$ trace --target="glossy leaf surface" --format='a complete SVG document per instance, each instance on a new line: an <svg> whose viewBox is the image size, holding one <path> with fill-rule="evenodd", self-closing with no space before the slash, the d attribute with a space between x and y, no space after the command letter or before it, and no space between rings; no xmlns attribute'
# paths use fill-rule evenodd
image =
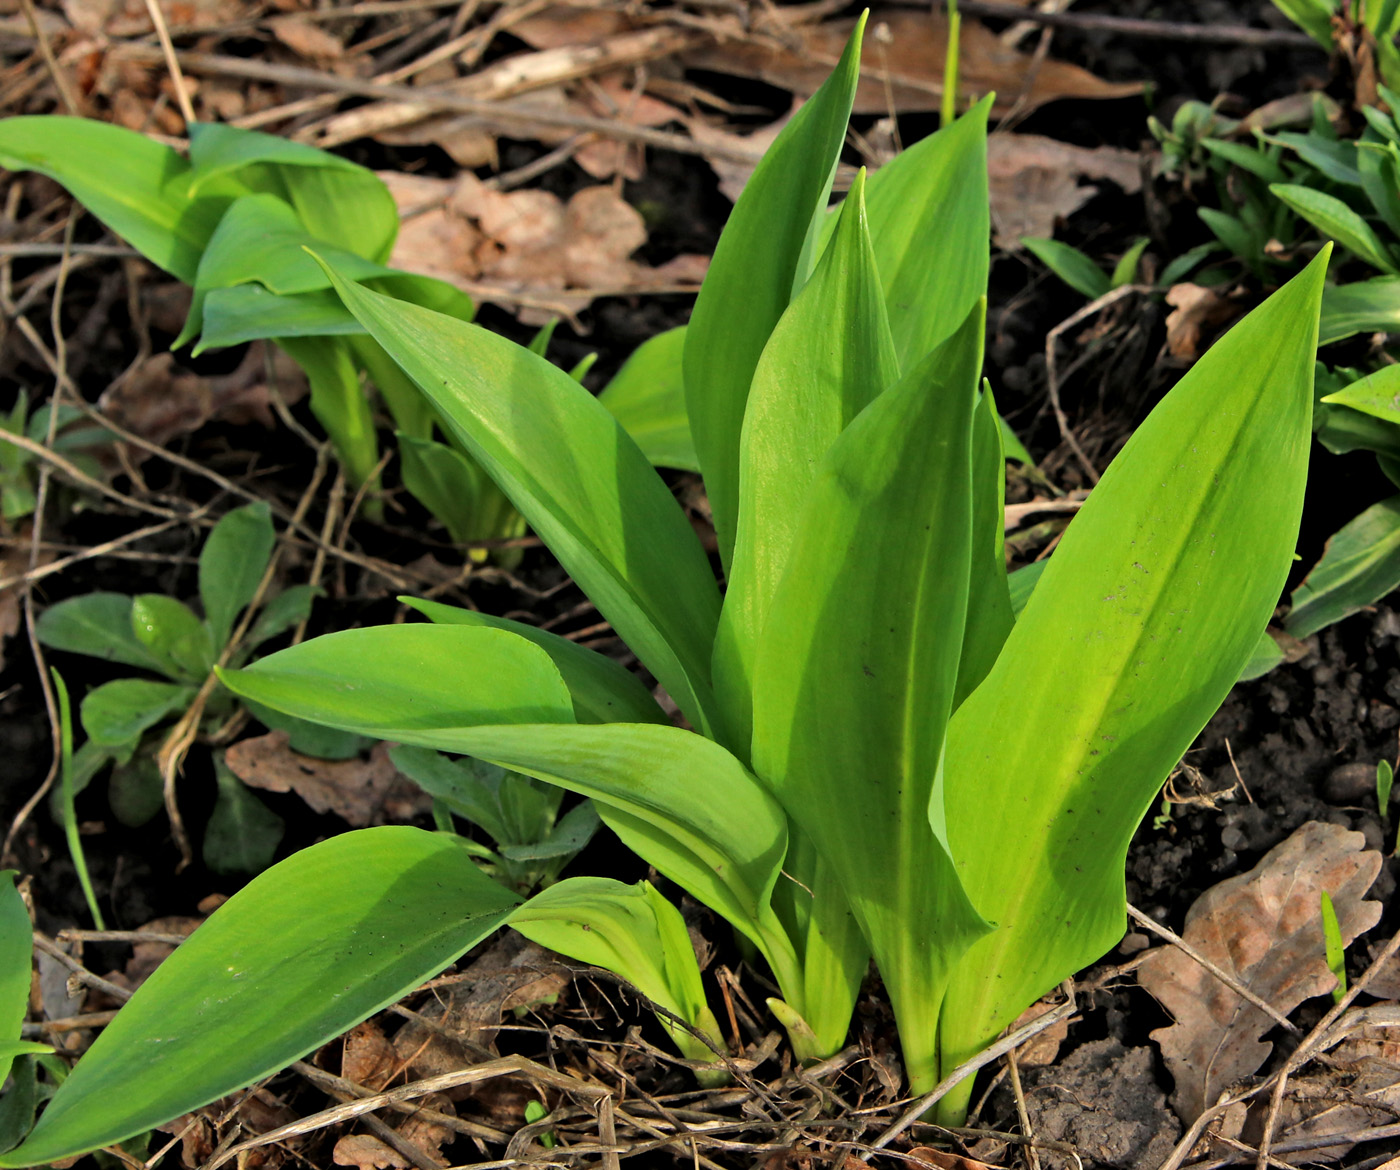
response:
<svg viewBox="0 0 1400 1170"><path fill-rule="evenodd" d="M132 600L128 595L104 592L95 592L64 600L49 607L40 615L37 625L40 641L50 648L88 655L110 661L158 672L162 669L158 660L136 636L131 618Z"/></svg>
<svg viewBox="0 0 1400 1170"><path fill-rule="evenodd" d="M57 1092L24 1144L0 1157L0 1167L31 1167L123 1140L271 1074L393 1002L503 924L518 900L486 876L454 838L395 825L346 833L306 849L260 875L225 903L150 977L104 1030Z"/></svg>
<svg viewBox="0 0 1400 1170"><path fill-rule="evenodd" d="M345 303L431 399L463 445L488 472L697 727L709 727L714 717L709 681L709 654L719 610L719 595L709 563L688 521L652 467L604 406L563 371L513 343L474 326L375 294L337 278L336 286Z"/></svg>
<svg viewBox="0 0 1400 1170"><path fill-rule="evenodd" d="M400 601L437 623L485 627L512 632L534 643L549 655L569 688L579 722L670 723L668 719L638 678L611 658L563 637L527 624L425 599L401 597Z"/></svg>
<svg viewBox="0 0 1400 1170"><path fill-rule="evenodd" d="M721 556L728 565L738 524L740 437L750 383L767 339L810 269L819 219L828 197L854 99L865 16L861 17L833 74L790 120L749 178L725 226L694 308L685 339L684 367L687 413L715 524Z"/></svg>
<svg viewBox="0 0 1400 1170"><path fill-rule="evenodd" d="M632 354L598 397L631 436L643 453L654 466L676 468L696 472L700 470L686 410L682 358L685 341L685 326L662 333L643 342Z"/></svg>
<svg viewBox="0 0 1400 1170"><path fill-rule="evenodd" d="M998 928L970 948L953 976L942 1020L943 1067L947 1070L988 1042L1030 1002L1114 945L1124 931L1124 863L1128 841L1167 774L1227 693L1254 651L1286 578L1297 535L1309 442L1317 313L1327 258L1325 249L1306 271L1229 332L1175 387L1128 442L1064 535L990 674L952 718L946 758L948 833L960 877L977 909Z"/></svg>
<svg viewBox="0 0 1400 1170"><path fill-rule="evenodd" d="M979 305L956 333L855 419L832 447L809 491L801 528L760 642L755 672L754 764L838 875L891 995L915 1092L936 1070L935 1036L944 983L961 949L986 929L955 878L943 828L939 763L957 676L971 560L972 493L971 478L972 420L980 370L984 314Z"/></svg>
<svg viewBox="0 0 1400 1170"><path fill-rule="evenodd" d="M804 506L825 454L849 423L898 376L899 370L866 220L861 177L842 207L840 222L813 275L779 320L760 358L750 387L741 441L738 525L726 594L715 646L714 682L725 717L727 739L741 753L747 749L752 731L751 701L755 649L800 525Z"/></svg>

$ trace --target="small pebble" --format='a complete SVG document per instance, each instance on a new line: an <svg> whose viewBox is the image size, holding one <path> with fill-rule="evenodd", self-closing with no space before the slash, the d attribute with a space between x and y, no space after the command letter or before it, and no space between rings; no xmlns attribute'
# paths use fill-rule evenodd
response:
<svg viewBox="0 0 1400 1170"><path fill-rule="evenodd" d="M1126 955L1134 954L1146 949L1150 944L1150 940L1145 933L1134 931L1125 935L1118 948L1119 952Z"/></svg>
<svg viewBox="0 0 1400 1170"><path fill-rule="evenodd" d="M1323 796L1332 804L1356 804L1375 791L1376 775L1375 765L1366 763L1351 763L1333 769L1323 784Z"/></svg>
<svg viewBox="0 0 1400 1170"><path fill-rule="evenodd" d="M1380 825L1372 818L1368 816L1363 818L1358 818L1355 827L1360 830L1365 838L1366 848L1374 850L1383 850L1384 838Z"/></svg>

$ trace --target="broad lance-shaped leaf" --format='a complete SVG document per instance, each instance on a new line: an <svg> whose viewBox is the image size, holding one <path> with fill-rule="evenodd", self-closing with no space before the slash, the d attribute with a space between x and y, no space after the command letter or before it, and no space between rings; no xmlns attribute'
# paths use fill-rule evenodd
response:
<svg viewBox="0 0 1400 1170"><path fill-rule="evenodd" d="M512 501L623 638L668 691L695 727L709 729L715 717L708 662L719 612L719 594L707 557L680 507L630 437L592 394L551 363L484 329L371 292L331 274L344 303L435 404L445 423Z"/></svg>
<svg viewBox="0 0 1400 1170"><path fill-rule="evenodd" d="M989 386L983 392L974 414L972 450L973 522L967 616L954 703L955 710L990 671L1014 622L1004 551L1004 502L1006 477L1001 426Z"/></svg>
<svg viewBox="0 0 1400 1170"><path fill-rule="evenodd" d="M122 1141L271 1074L388 1005L454 960L505 922L519 899L484 875L458 839L409 827L391 826L350 832L305 849L256 877L219 909L148 979L105 1029L58 1090L26 1141L0 1157L1 1167L34 1167Z"/></svg>
<svg viewBox="0 0 1400 1170"><path fill-rule="evenodd" d="M900 369L907 370L951 334L987 289L990 233L986 144L987 122L993 99L987 96L953 124L920 141L871 174L866 182L865 196L874 255L879 270ZM823 228L829 239L836 216L832 214Z"/></svg>
<svg viewBox="0 0 1400 1170"><path fill-rule="evenodd" d="M404 596L397 599L439 624L488 627L512 632L532 642L549 654L572 694L577 721L587 723L631 722L669 724L669 719L637 677L609 657L551 632L519 622L429 600Z"/></svg>
<svg viewBox="0 0 1400 1170"><path fill-rule="evenodd" d="M203 198L195 200L189 191L191 166L176 150L130 130L89 119L48 115L10 118L0 122L0 164L14 171L36 170L62 185L91 213L159 267L188 284L194 283L201 253L234 195L246 193L247 188L228 175L211 183Z"/></svg>
<svg viewBox="0 0 1400 1170"><path fill-rule="evenodd" d="M561 674L544 651L514 633L498 629L416 624L355 629L326 635L262 658L241 671L219 671L219 678L235 693L306 720L389 740L462 751L432 738L450 736L456 729L495 723L573 723L573 703Z"/></svg>
<svg viewBox="0 0 1400 1170"><path fill-rule="evenodd" d="M945 1072L982 1047L1036 998L1117 943L1125 924L1124 864L1129 840L1168 773L1225 696L1255 649L1285 582L1297 536L1308 454L1318 307L1327 260L1326 250L1302 273L1216 343L1135 432L1064 535L992 670L951 721L945 762L947 825L958 874L978 910L997 928L968 951L952 979L941 1020L941 1061ZM943 1108L947 1118L965 1109L965 1093Z"/></svg>
<svg viewBox="0 0 1400 1170"><path fill-rule="evenodd" d="M260 501L233 510L223 516L210 533L200 554L198 568L198 587L216 654L228 639L239 613L253 600L272 553L276 539L268 504Z"/></svg>
<svg viewBox="0 0 1400 1170"><path fill-rule="evenodd" d="M700 471L686 410L682 364L686 327L682 326L659 334L642 343L628 358L616 375L597 397L620 422L654 466L676 468L696 472Z"/></svg>
<svg viewBox="0 0 1400 1170"><path fill-rule="evenodd" d="M828 449L851 421L900 374L869 237L862 194L863 177L859 174L842 211L836 234L813 275L781 317L760 357L750 390L741 439L738 525L727 590L715 642L712 669L716 693L725 717L725 741L744 755L752 735L752 678L755 647L797 533L810 487Z"/></svg>
<svg viewBox="0 0 1400 1170"><path fill-rule="evenodd" d="M532 941L577 960L607 969L626 978L648 999L709 1036L710 1046L663 1016L658 1019L686 1058L711 1063L722 1048L722 1033L705 1000L700 971L684 920L677 909L646 881L631 886L603 877L575 877L560 882L531 898L512 915L510 924Z"/></svg>
<svg viewBox="0 0 1400 1170"><path fill-rule="evenodd" d="M866 17L862 14L833 73L781 132L752 173L724 228L687 327L683 365L687 413L712 512L721 558L728 567L736 534L740 504L740 437L751 380L768 338L791 299L806 280L813 259L817 233L845 136L858 79L860 47Z"/></svg>
<svg viewBox="0 0 1400 1170"><path fill-rule="evenodd" d="M33 946L31 925L27 909L14 883L18 873L13 870L0 870L0 1085L4 1084L14 1057L27 1053L46 1053L51 1051L50 1046L18 1040L27 1011L31 984Z"/></svg>
<svg viewBox="0 0 1400 1170"><path fill-rule="evenodd" d="M833 445L808 493L801 529L760 640L755 671L754 767L836 870L889 991L914 1092L925 1090L936 1078L938 1009L949 973L964 947L987 929L956 879L940 815L930 829L929 809L943 809L939 764L958 671L971 559L972 496L971 477L972 420L980 367L986 303L980 301L958 331L856 418Z"/></svg>
<svg viewBox="0 0 1400 1170"><path fill-rule="evenodd" d="M461 626L393 625L331 634L271 655L240 671L220 671L220 677L235 694L303 719L398 742L470 755L594 798L604 819L637 853L751 937L767 953L782 950L786 939L769 903L786 848L786 818L776 802L741 763L713 741L678 728L648 724L575 725L564 681L544 650L512 632ZM792 979L795 962L790 946L772 960L786 987Z"/></svg>
<svg viewBox="0 0 1400 1170"><path fill-rule="evenodd" d="M1400 585L1400 495L1393 495L1360 513L1328 540L1322 557L1292 594L1290 611L1284 626L1289 634L1302 639L1379 600Z"/></svg>

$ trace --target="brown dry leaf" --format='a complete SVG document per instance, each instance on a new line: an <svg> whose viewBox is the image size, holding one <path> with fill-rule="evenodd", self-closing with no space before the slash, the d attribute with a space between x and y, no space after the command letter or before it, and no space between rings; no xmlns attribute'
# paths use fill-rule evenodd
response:
<svg viewBox="0 0 1400 1170"><path fill-rule="evenodd" d="M299 56L315 61L325 61L338 60L344 57L344 47L340 40L327 31L324 26L297 15L272 17L267 23L276 39Z"/></svg>
<svg viewBox="0 0 1400 1170"><path fill-rule="evenodd" d="M629 26L621 7L597 7L579 8L562 6L548 8L537 14L512 22L509 32L537 50L561 48L573 45L592 43L625 31Z"/></svg>
<svg viewBox="0 0 1400 1170"><path fill-rule="evenodd" d="M405 1139L424 1151L432 1159L442 1160L442 1147L455 1139L456 1135L452 1129L420 1114L410 1114L399 1128L399 1132ZM442 1093L431 1093L419 1099L422 1106L450 1116L456 1116L456 1108L451 1099Z"/></svg>
<svg viewBox="0 0 1400 1170"><path fill-rule="evenodd" d="M993 1170L988 1164L959 1154L926 1146L916 1146L908 1151L909 1157L917 1160L938 1170Z"/></svg>
<svg viewBox="0 0 1400 1170"><path fill-rule="evenodd" d="M1320 1145L1301 1154L1306 1161L1336 1161L1352 1150L1353 1142L1347 1139L1324 1145L1327 1139L1346 1138L1365 1129L1393 1121L1400 1107L1400 1044L1391 1028L1367 1025L1332 1049L1324 1065L1320 1062L1314 1075L1292 1078L1281 1116L1276 1141L1292 1143L1303 1138L1317 1139Z"/></svg>
<svg viewBox="0 0 1400 1170"><path fill-rule="evenodd" d="M1053 1065L1058 1055L1060 1047L1068 1035L1069 1019L1066 1018L1042 1030L1016 1050L1018 1066L1023 1069ZM1011 1026L1012 1032L1030 1023L1059 1005L1055 999L1046 998L1039 1001L1023 1012Z"/></svg>
<svg viewBox="0 0 1400 1170"><path fill-rule="evenodd" d="M353 1134L339 1138L333 1150L333 1161L335 1165L359 1167L363 1170L406 1170L410 1165L407 1159L376 1137L366 1134Z"/></svg>
<svg viewBox="0 0 1400 1170"><path fill-rule="evenodd" d="M341 1063L341 1077L376 1092L382 1091L397 1072L399 1065L396 1049L371 1019L360 1024L344 1036Z"/></svg>
<svg viewBox="0 0 1400 1170"><path fill-rule="evenodd" d="M751 156L750 161L738 162L728 158L704 157L718 177L720 192L732 202L736 202L746 183L764 154L801 106L801 101L795 101L790 109L777 120L747 135L736 134L711 124L700 118L688 118L685 123L692 137L703 146L722 147L728 150L742 150Z"/></svg>
<svg viewBox="0 0 1400 1170"><path fill-rule="evenodd" d="M609 187L584 188L565 204L552 194L536 189L501 193L468 173L455 181L384 175L404 220L390 263L445 280L480 298L520 306L521 321L538 323L554 314L573 314L590 304L594 290L637 291L674 284L698 285L708 263L705 257L683 255L655 269L629 259L647 240L646 227L639 213Z"/></svg>
<svg viewBox="0 0 1400 1170"><path fill-rule="evenodd" d="M866 51L855 101L856 113L890 113L890 94L896 112L931 112L940 108L946 41L945 14L893 8L871 11L868 27L887 26L889 39L873 40ZM998 113L1008 112L1029 84L1022 109L1031 109L1060 98L1119 98L1141 93L1141 83L1108 83L1079 67L1051 59L1034 68L1033 56L1003 45L997 35L977 23L964 20L960 44L960 96L976 96L996 91ZM689 51L681 56L687 67L756 78L806 98L815 92L837 63L854 24L850 19L786 28L765 41L743 36Z"/></svg>
<svg viewBox="0 0 1400 1170"><path fill-rule="evenodd" d="M155 30L144 0L64 0L63 9L75 29L91 37L109 37L115 39L127 39L147 35ZM160 0L160 8L173 32L184 33L213 30L251 16L251 7L242 0Z"/></svg>
<svg viewBox="0 0 1400 1170"><path fill-rule="evenodd" d="M1070 216L1098 192L1098 187L1081 184L1080 179L1112 181L1127 194L1136 194L1142 187L1141 157L1137 153L1111 147L1083 148L1041 136L997 133L988 138L989 190L992 222L998 246L1017 250L1021 236L1052 237L1057 220Z"/></svg>
<svg viewBox="0 0 1400 1170"><path fill-rule="evenodd" d="M1175 285L1166 293L1166 301L1174 307L1166 322L1168 352L1174 357L1186 361L1194 361L1201 351L1203 335L1234 319L1243 311L1243 307L1216 288L1210 288L1188 283Z"/></svg>
<svg viewBox="0 0 1400 1170"><path fill-rule="evenodd" d="M391 821L405 821L431 810L431 799L393 768L386 743L376 743L368 759L324 760L300 755L290 749L286 732L277 731L241 741L229 747L224 755L229 768L249 787L274 792L296 792L316 813L332 812L356 828Z"/></svg>
<svg viewBox="0 0 1400 1170"><path fill-rule="evenodd" d="M1336 982L1326 964L1319 904L1322 890L1330 893L1346 944L1376 924L1382 911L1380 902L1362 900L1382 865L1380 852L1364 850L1364 835L1330 824L1310 821L1269 852L1253 870L1224 881L1204 893L1189 910L1182 934L1188 943L1279 1011L1287 1015L1304 1000L1328 992ZM1260 1068L1273 1048L1259 1037L1276 1025L1266 1014L1245 1001L1178 948L1166 946L1149 953L1138 972L1139 981L1173 1016L1177 1023L1152 1033L1174 1078L1173 1107L1189 1124L1226 1088Z"/></svg>
<svg viewBox="0 0 1400 1170"><path fill-rule="evenodd" d="M98 406L111 421L155 443L164 445L184 434L191 433L215 418L237 425L256 423L270 429L275 425L268 385L264 343L255 342L233 373L207 378L181 368L172 353L153 354L134 372L102 395ZM285 400L294 401L301 396L305 382L296 365L280 351L274 351L272 370ZM148 456L135 449L132 456L138 460Z"/></svg>
<svg viewBox="0 0 1400 1170"><path fill-rule="evenodd" d="M1400 956L1392 956L1373 975L1366 988L1366 993L1381 1000L1400 1000ZM1373 944L1371 950L1373 955L1379 954L1388 943L1378 942Z"/></svg>
<svg viewBox="0 0 1400 1170"><path fill-rule="evenodd" d="M628 74L615 71L584 84L582 94L571 99L570 105L580 107L580 112L593 116L607 117L623 125L654 128L682 119L682 114L675 107L639 91L630 84ZM573 153L573 160L596 179L608 179L619 174L632 181L640 179L645 172L645 148L639 144L594 136Z"/></svg>
<svg viewBox="0 0 1400 1170"><path fill-rule="evenodd" d="M463 974L471 978L436 989L435 996L419 1009L425 1023L410 1019L392 1038L398 1059L420 1077L449 1072L473 1060L472 1048L479 1052L490 1046L505 1013L517 1007L526 1007L559 995L572 979L572 973L549 952L512 931L496 937Z"/></svg>
<svg viewBox="0 0 1400 1170"><path fill-rule="evenodd" d="M253 1135L266 1133L297 1120L298 1116L281 1098L266 1089L257 1089L249 1093L241 1093L215 1101L195 1112L182 1115L156 1127L157 1131L181 1137L181 1160L183 1165L193 1168L201 1166L212 1156L222 1136L219 1123L236 1125L242 1134ZM252 1150L245 1155L249 1169L279 1167L292 1158L291 1152L280 1143ZM304 1141L304 1137L292 1137L284 1145L295 1147Z"/></svg>

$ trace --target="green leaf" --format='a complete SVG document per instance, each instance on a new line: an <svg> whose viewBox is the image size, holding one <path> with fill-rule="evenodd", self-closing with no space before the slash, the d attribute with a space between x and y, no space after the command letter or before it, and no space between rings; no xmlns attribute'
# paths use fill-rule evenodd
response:
<svg viewBox="0 0 1400 1170"><path fill-rule="evenodd" d="M338 296L330 290L281 297L258 284L242 284L234 287L210 289L203 299L202 330L191 354L196 357L209 350L233 346L260 339L364 334L364 329L344 307Z"/></svg>
<svg viewBox="0 0 1400 1170"><path fill-rule="evenodd" d="M659 334L642 343L598 396L654 466L675 468L695 472L700 470L687 415L682 367L685 331L684 325Z"/></svg>
<svg viewBox="0 0 1400 1170"><path fill-rule="evenodd" d="M1209 137L1199 139L1199 145L1211 155L1221 158L1269 183L1285 182L1289 176L1277 160L1267 151L1246 143Z"/></svg>
<svg viewBox="0 0 1400 1170"><path fill-rule="evenodd" d="M454 448L430 439L420 439L399 431L398 438L404 487L446 527L453 541L459 545L491 537L483 527L482 496L495 493L495 486L480 467Z"/></svg>
<svg viewBox="0 0 1400 1170"><path fill-rule="evenodd" d="M55 1095L24 1144L0 1157L0 1167L31 1167L110 1145L262 1079L393 1002L455 959L505 922L518 899L484 875L456 839L395 825L346 833L301 851L251 881L218 910L156 970L99 1036Z"/></svg>
<svg viewBox="0 0 1400 1170"><path fill-rule="evenodd" d="M752 734L753 666L757 643L800 526L804 505L825 454L852 419L898 377L899 371L865 216L862 179L859 175L842 209L840 222L812 277L784 312L759 360L749 392L740 449L738 519L726 595L714 646L713 679L725 720L725 740L744 756Z"/></svg>
<svg viewBox="0 0 1400 1170"><path fill-rule="evenodd" d="M1058 277L1076 291L1093 300L1108 293L1112 286L1109 276L1089 257L1080 250L1052 239L1024 237L1020 242Z"/></svg>
<svg viewBox="0 0 1400 1170"><path fill-rule="evenodd" d="M881 277L895 349L902 371L910 368L955 330L987 289L990 227L986 151L987 121L993 101L988 95L961 118L910 147L868 177L865 192L873 251ZM828 216L827 234L834 230L836 216Z"/></svg>
<svg viewBox="0 0 1400 1170"><path fill-rule="evenodd" d="M1284 661L1285 655L1279 644L1267 630L1261 636L1252 655L1242 670L1238 681L1246 681L1261 677L1268 673Z"/></svg>
<svg viewBox="0 0 1400 1170"><path fill-rule="evenodd" d="M194 296L189 316L173 347L178 348L200 334L202 323L202 301L209 290L256 282L278 295L302 294L328 289L329 282L324 272L304 248L312 244L355 280L388 274L391 270L365 260L352 251L332 247L309 232L296 211L286 201L269 194L251 194L236 200L228 207L204 250L194 282Z"/></svg>
<svg viewBox="0 0 1400 1170"><path fill-rule="evenodd" d="M290 587L273 597L262 607L247 636L246 645L254 647L291 629L307 619L310 615L314 600L325 592L321 587L308 584L299 584Z"/></svg>
<svg viewBox="0 0 1400 1170"><path fill-rule="evenodd" d="M123 594L96 592L65 600L48 607L38 618L37 630L40 643L53 649L83 654L109 661L158 672L162 670L159 661L136 636L132 623L132 597Z"/></svg>
<svg viewBox="0 0 1400 1170"><path fill-rule="evenodd" d="M1230 253L1246 261L1258 261L1262 244L1245 224L1238 218L1212 208L1197 209L1197 215L1225 246Z"/></svg>
<svg viewBox="0 0 1400 1170"><path fill-rule="evenodd" d="M891 996L913 1092L922 1092L936 1080L938 1011L946 981L959 952L988 928L963 892L947 848L940 769L944 730L953 703L967 603L972 543L972 420L980 372L985 309L980 302L957 332L856 418L832 446L808 491L799 533L759 643L754 673L754 767L835 870Z"/></svg>
<svg viewBox="0 0 1400 1170"><path fill-rule="evenodd" d="M276 538L268 504L258 501L230 511L221 518L207 538L199 558L199 592L215 647L220 650L228 640L239 613L253 600L271 557Z"/></svg>
<svg viewBox="0 0 1400 1170"><path fill-rule="evenodd" d="M142 753L134 756L125 763L114 765L108 783L108 802L113 813L122 824L131 827L139 827L149 822L163 807L163 783L159 767L153 755ZM90 740L83 744L85 748L93 744Z"/></svg>
<svg viewBox="0 0 1400 1170"><path fill-rule="evenodd" d="M454 731L480 724L572 722L572 702L560 674L547 654L519 635L495 629L414 624L363 628L326 635L265 657L240 671L219 670L219 678L236 694L302 718L378 738L454 750Z"/></svg>
<svg viewBox="0 0 1400 1170"><path fill-rule="evenodd" d="M1328 968L1336 981L1332 994L1335 1003L1339 1003L1345 998L1347 987L1347 979L1345 961L1345 948L1334 905L1328 892L1324 889L1320 893L1320 913L1325 946L1325 956Z"/></svg>
<svg viewBox="0 0 1400 1170"><path fill-rule="evenodd" d="M305 372L309 380L311 410L330 438L352 484L359 486L367 481L378 462L379 448L372 415L346 338L302 338L278 337L277 342Z"/></svg>
<svg viewBox="0 0 1400 1170"><path fill-rule="evenodd" d="M31 985L33 945L31 925L28 911L15 885L17 870L2 870L0 874L0 1043L13 1044L17 1042L27 1012ZM22 1053L13 1050L8 1052L0 1051L0 1085L4 1085L13 1057ZM37 1050L52 1051L47 1045L40 1045Z"/></svg>
<svg viewBox="0 0 1400 1170"><path fill-rule="evenodd" d="M1014 623L1006 571L1004 544L1005 462L994 399L989 388L983 391L974 414L972 436L972 466L973 504L968 606L953 707L957 708L990 671Z"/></svg>
<svg viewBox="0 0 1400 1170"><path fill-rule="evenodd" d="M1341 285L1327 286L1324 290L1320 325L1319 344L1330 344L1361 333L1380 332L1400 332L1400 277L1385 276Z"/></svg>
<svg viewBox="0 0 1400 1170"><path fill-rule="evenodd" d="M1288 573L1297 536L1309 445L1317 312L1328 255L1326 249L1306 270L1236 326L1195 365L1134 434L1069 527L987 679L952 717L946 755L948 833L958 872L974 904L997 930L971 947L953 975L941 1020L941 1060L945 1072L982 1047L1041 994L1118 943L1125 923L1124 862L1128 842L1164 779L1224 697L1257 646ZM956 1093L944 1108L950 1117L962 1107Z"/></svg>
<svg viewBox="0 0 1400 1170"><path fill-rule="evenodd" d="M81 722L90 739L103 746L123 747L171 714L186 709L196 694L196 687L141 679L120 679L101 685L88 693L81 703Z"/></svg>
<svg viewBox="0 0 1400 1170"><path fill-rule="evenodd" d="M130 620L135 635L157 661L160 671L176 682L201 684L216 660L216 652L209 628L183 603L173 598L156 594L143 594L131 599Z"/></svg>
<svg viewBox="0 0 1400 1170"><path fill-rule="evenodd" d="M380 264L389 258L399 227L398 209L385 183L367 169L355 167L352 172L321 167L304 167L283 171L282 177L297 213L312 235Z"/></svg>
<svg viewBox="0 0 1400 1170"><path fill-rule="evenodd" d="M584 963L602 967L627 979L648 999L710 1036L714 1049L723 1050L719 1026L706 1002L699 968L684 920L678 910L645 881L631 887L607 878L579 877L563 881L536 895L512 914L510 924L532 941ZM716 1054L709 1045L660 1016L660 1022L685 1056L696 1061L713 1062Z"/></svg>
<svg viewBox="0 0 1400 1170"><path fill-rule="evenodd" d="M1356 142L1326 137L1314 131L1307 133L1281 131L1270 136L1270 140L1292 148L1304 162L1331 181L1346 186L1362 186L1362 176L1357 164L1358 148Z"/></svg>
<svg viewBox="0 0 1400 1170"><path fill-rule="evenodd" d="M36 1063L31 1054L18 1054L11 1069L10 1089L0 1099L0 1153L13 1148L31 1127L38 1100L36 1073ZM53 1051L46 1046L42 1046L47 1053Z"/></svg>
<svg viewBox="0 0 1400 1170"><path fill-rule="evenodd" d="M1303 639L1380 600L1400 585L1400 493L1371 506L1350 521L1327 541L1323 556L1293 593L1284 629L1295 638Z"/></svg>
<svg viewBox="0 0 1400 1170"><path fill-rule="evenodd" d="M861 15L835 71L788 123L753 171L724 228L693 310L685 338L684 370L687 413L712 512L722 560L728 567L736 534L739 508L740 437L750 383L768 338L795 292L805 283L853 103L858 78L860 46L866 18Z"/></svg>
<svg viewBox="0 0 1400 1170"><path fill-rule="evenodd" d="M217 788L215 807L205 828L202 846L202 859L209 870L220 874L261 872L269 866L285 831L285 822L244 786L243 782L227 767L220 753L215 753L214 759Z"/></svg>
<svg viewBox="0 0 1400 1170"><path fill-rule="evenodd" d="M356 757L372 746L374 739L300 719L251 700L244 698L242 702L252 716L271 730L278 730L288 733L288 747L299 754L327 760L346 760Z"/></svg>
<svg viewBox="0 0 1400 1170"><path fill-rule="evenodd" d="M512 861L566 860L575 856L588 844L602 823L592 800L584 800L565 813L540 841L526 844L500 846L501 856Z"/></svg>
<svg viewBox="0 0 1400 1170"><path fill-rule="evenodd" d="M352 337L349 342L354 360L366 373L393 417L396 431L426 442L433 437L436 416L431 404L380 345L367 336Z"/></svg>
<svg viewBox="0 0 1400 1170"><path fill-rule="evenodd" d="M1137 277L1138 267L1143 253L1150 242L1149 237L1139 237L1127 250L1116 265L1110 278L1111 288L1117 288L1134 283Z"/></svg>
<svg viewBox="0 0 1400 1170"><path fill-rule="evenodd" d="M1333 47L1332 24L1332 15L1335 5L1328 0L1273 0L1276 7L1325 49L1330 51Z"/></svg>
<svg viewBox="0 0 1400 1170"><path fill-rule="evenodd" d="M1272 193L1326 236L1374 267L1390 275L1397 274L1397 268L1390 251L1366 221L1342 201L1333 196L1305 187L1286 184L1274 184L1269 188Z"/></svg>
<svg viewBox="0 0 1400 1170"><path fill-rule="evenodd" d="M1392 424L1400 424L1400 365L1390 365L1347 385L1340 390L1324 396L1320 401L1330 405L1342 405Z"/></svg>
<svg viewBox="0 0 1400 1170"><path fill-rule="evenodd" d="M565 567L698 728L712 725L714 704L709 684L709 657L720 600L710 564L691 526L659 477L607 409L563 371L514 344L482 329L381 296L334 278L347 305L432 400L455 435L508 496Z"/></svg>
<svg viewBox="0 0 1400 1170"><path fill-rule="evenodd" d="M1214 242L1209 242L1187 250L1166 265L1158 280L1158 288L1168 288L1183 279L1204 260L1209 256L1221 250L1221 244Z"/></svg>
<svg viewBox="0 0 1400 1170"><path fill-rule="evenodd" d="M469 758L453 759L427 748L401 744L389 750L394 765L429 794L445 803L451 812L485 831L498 846L542 841L553 826L562 795L559 789L545 786L533 779L508 772L500 766Z"/></svg>
<svg viewBox="0 0 1400 1170"><path fill-rule="evenodd" d="M527 624L433 601L404 596L397 599L437 623L483 627L509 631L529 640L549 654L571 693L576 719L583 723L631 722L668 724L670 720L637 677L609 657L563 637Z"/></svg>
<svg viewBox="0 0 1400 1170"><path fill-rule="evenodd" d="M171 148L135 132L94 120L53 115L10 118L0 122L0 165L15 171L34 170L60 183L94 215L155 264L188 284L194 283L201 253L238 187L227 182L212 185L204 198L194 199L189 191L190 164Z"/></svg>

